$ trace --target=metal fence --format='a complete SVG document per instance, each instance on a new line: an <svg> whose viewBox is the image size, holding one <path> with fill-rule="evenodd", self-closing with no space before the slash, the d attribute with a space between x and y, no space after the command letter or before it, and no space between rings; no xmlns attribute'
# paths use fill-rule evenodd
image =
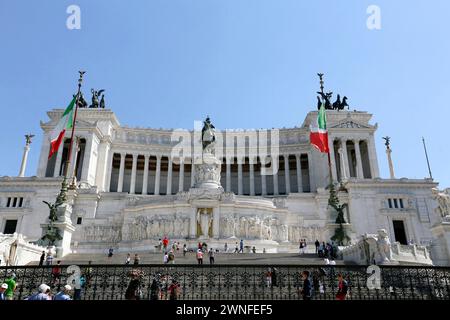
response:
<svg viewBox="0 0 450 320"><path fill-rule="evenodd" d="M130 271L137 270L142 272L139 282L142 299L169 299L169 288L175 279L179 285L178 300L290 300L301 299L299 288L302 286L301 273L304 269L309 271L313 289L313 300L334 300L338 289L338 280L337 276L340 272L349 285L347 299L351 300L432 299L450 299L450 268L440 267L416 267L380 266L380 281L378 289L369 289L368 282L374 275L368 271L367 266L330 266L304 265L300 266L284 265L206 265L202 266L192 265L80 265L81 287L76 294L82 300L116 300L125 299L125 293L131 279L129 275ZM14 272L17 286L13 299L23 299L36 292L39 285L44 282L51 287L53 293L58 292L66 283L73 283L74 276L68 266L61 266L61 272L59 276L52 267L22 266L18 267L0 267L0 279L4 281ZM276 271L270 284L267 280L268 266Z"/></svg>

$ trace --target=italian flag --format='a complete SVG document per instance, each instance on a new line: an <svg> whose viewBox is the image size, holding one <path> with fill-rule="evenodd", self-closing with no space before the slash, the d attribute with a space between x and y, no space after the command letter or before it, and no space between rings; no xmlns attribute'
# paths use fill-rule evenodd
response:
<svg viewBox="0 0 450 320"><path fill-rule="evenodd" d="M76 99L76 95L72 100L69 105L65 110L60 120L51 133L50 138L50 149L48 159L49 159L57 152L62 141L65 135L65 132L73 127L74 106Z"/></svg>
<svg viewBox="0 0 450 320"><path fill-rule="evenodd" d="M318 113L317 123L317 127L310 127L310 143L317 148L320 152L325 153L329 153L328 134L326 124L326 114L324 104L323 102Z"/></svg>

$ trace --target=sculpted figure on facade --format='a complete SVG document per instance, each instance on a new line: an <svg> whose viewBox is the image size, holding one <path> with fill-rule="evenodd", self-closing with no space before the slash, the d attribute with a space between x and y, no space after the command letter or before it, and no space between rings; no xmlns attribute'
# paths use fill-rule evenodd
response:
<svg viewBox="0 0 450 320"><path fill-rule="evenodd" d="M206 208L202 208L204 209L199 209L197 215L197 221L199 222L201 229L201 236L205 237L209 237L209 229L211 225L212 220Z"/></svg>
<svg viewBox="0 0 450 320"><path fill-rule="evenodd" d="M445 217L450 215L450 196L447 189L443 191L440 191L440 190L436 188L432 188L432 190L433 198L438 202L438 206L435 211L439 213L441 217Z"/></svg>

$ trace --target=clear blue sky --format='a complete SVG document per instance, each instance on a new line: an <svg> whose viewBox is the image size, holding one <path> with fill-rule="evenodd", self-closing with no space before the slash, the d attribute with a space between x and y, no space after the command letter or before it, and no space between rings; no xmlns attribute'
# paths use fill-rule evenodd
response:
<svg viewBox="0 0 450 320"><path fill-rule="evenodd" d="M422 136L426 137L434 177L444 187L450 187L448 121L450 114L448 106L450 79L450 34L449 29L450 1L349 0L345 1L255 0L193 0L123 1L101 0L41 1L1 0L0 5L0 151L0 175L17 175L24 144L24 134L30 132L37 134L31 149L27 175L35 175L42 138L39 120L47 121L46 111L56 107L65 107L76 89L77 70L86 69L84 92L89 96L90 87L106 89L106 103L115 111L121 123L131 126L174 128L192 128L193 122L209 114L218 128L254 128L293 127L301 124L307 112L315 108L318 83L316 72L326 73L326 88L348 96L352 108L372 112L379 127L376 137L381 176L388 176L382 136L391 135L395 169L398 177L423 178L428 174L421 141ZM366 26L367 8L371 3L381 7L381 30L369 30ZM81 7L81 30L66 29L67 8L71 3Z"/></svg>

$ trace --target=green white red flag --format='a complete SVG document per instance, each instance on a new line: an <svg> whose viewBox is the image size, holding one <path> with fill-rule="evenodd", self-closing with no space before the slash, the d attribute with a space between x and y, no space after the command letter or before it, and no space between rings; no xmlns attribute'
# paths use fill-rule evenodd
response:
<svg viewBox="0 0 450 320"><path fill-rule="evenodd" d="M48 159L50 159L58 150L65 135L65 132L73 127L73 120L75 108L74 109L76 99L76 95L72 100L69 105L65 110L60 120L51 133L50 138L50 149Z"/></svg>
<svg viewBox="0 0 450 320"><path fill-rule="evenodd" d="M323 102L318 113L317 123L317 127L310 126L310 143L317 148L320 152L325 153L329 153L328 133L326 123L326 111Z"/></svg>

